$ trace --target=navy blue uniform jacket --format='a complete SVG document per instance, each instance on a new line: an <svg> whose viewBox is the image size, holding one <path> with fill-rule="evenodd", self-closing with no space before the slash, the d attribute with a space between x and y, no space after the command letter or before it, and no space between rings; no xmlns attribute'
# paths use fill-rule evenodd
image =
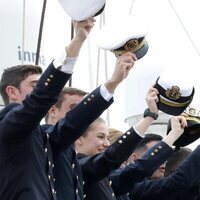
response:
<svg viewBox="0 0 200 200"><path fill-rule="evenodd" d="M161 200L159 199L166 200L194 200L199 199L199 191L200 175L199 171L200 163L200 146L198 146L192 153L190 156L188 156L178 169L172 174L170 176L157 180L145 180L139 183L135 184L130 193L129 196L131 200Z"/></svg>
<svg viewBox="0 0 200 200"><path fill-rule="evenodd" d="M127 159L130 155L137 144L142 138L134 132L133 128L131 128L112 145L107 148L105 152L89 157L81 159L78 163L76 154L73 147L69 147L56 158L54 171L57 194L59 200L63 200L69 198L72 200L78 199L79 200L84 198L83 185L88 185L100 180L105 177L113 170L119 167L121 163ZM95 108L98 105L94 104ZM94 96L98 96L97 94Z"/></svg>
<svg viewBox="0 0 200 200"><path fill-rule="evenodd" d="M85 184L84 190L85 198L87 200L92 200L95 196L95 200L99 200L120 199L128 199L128 198L125 194L129 192L133 185L135 183L142 180L145 177L152 175L152 174L163 162L167 160L169 156L173 153L173 150L168 145L161 141L146 152L141 159L139 159L134 163L129 164L129 165L124 168L113 171L108 177L101 180L95 183L93 183ZM120 196L123 195L125 196Z"/></svg>
<svg viewBox="0 0 200 200"><path fill-rule="evenodd" d="M57 97L71 75L62 72L54 68L53 64L50 65L41 77L36 87L30 95L28 95L21 105L17 104L11 104L5 107L0 113L0 200L47 200L56 199L56 191L54 187L54 179L52 171L53 167L54 167L53 158L66 148L73 143L88 126L97 117L105 110L110 103L101 103L106 101L103 100L96 104L96 112L89 109L90 105L85 101L69 112L67 114L64 119L60 120L56 125L50 128L45 132L39 124L41 120L45 115L53 104L57 101ZM92 94L91 98L96 99ZM89 96L87 100L88 102L90 97Z"/></svg>

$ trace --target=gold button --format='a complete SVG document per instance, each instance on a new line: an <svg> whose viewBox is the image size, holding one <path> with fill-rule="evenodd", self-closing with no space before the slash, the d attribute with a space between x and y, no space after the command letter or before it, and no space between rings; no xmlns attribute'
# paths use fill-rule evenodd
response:
<svg viewBox="0 0 200 200"><path fill-rule="evenodd" d="M122 142L122 140L119 140L120 145Z"/></svg>
<svg viewBox="0 0 200 200"><path fill-rule="evenodd" d="M154 153L152 151L151 156L154 156Z"/></svg>
<svg viewBox="0 0 200 200"><path fill-rule="evenodd" d="M48 78L47 81L48 82L50 82L52 80Z"/></svg>
<svg viewBox="0 0 200 200"><path fill-rule="evenodd" d="M162 146L158 146L159 149L162 149Z"/></svg>
<svg viewBox="0 0 200 200"><path fill-rule="evenodd" d="M50 77L51 78L55 77L51 74Z"/></svg>
<svg viewBox="0 0 200 200"><path fill-rule="evenodd" d="M63 64L67 64L67 59L65 59L63 63Z"/></svg>
<svg viewBox="0 0 200 200"><path fill-rule="evenodd" d="M126 139L126 136L124 134L123 138Z"/></svg>
<svg viewBox="0 0 200 200"><path fill-rule="evenodd" d="M158 149L155 149L154 152L157 153L158 153Z"/></svg>
<svg viewBox="0 0 200 200"><path fill-rule="evenodd" d="M130 135L130 131L129 132L128 130L127 135Z"/></svg>
<svg viewBox="0 0 200 200"><path fill-rule="evenodd" d="M92 93L91 98L94 98L94 95Z"/></svg>
<svg viewBox="0 0 200 200"><path fill-rule="evenodd" d="M45 82L45 86L48 86L48 84L49 83Z"/></svg>
<svg viewBox="0 0 200 200"><path fill-rule="evenodd" d="M109 185L111 186L112 185L112 181L109 181Z"/></svg>
<svg viewBox="0 0 200 200"><path fill-rule="evenodd" d="M45 153L49 152L48 151L47 147L46 149L45 147Z"/></svg>

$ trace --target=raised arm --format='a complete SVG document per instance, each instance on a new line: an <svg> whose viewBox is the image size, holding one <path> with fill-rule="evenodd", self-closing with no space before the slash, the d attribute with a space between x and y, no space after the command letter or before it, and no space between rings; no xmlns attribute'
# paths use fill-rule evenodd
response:
<svg viewBox="0 0 200 200"><path fill-rule="evenodd" d="M152 198L156 200L165 199L176 198L176 197L184 195L190 188L193 184L199 184L200 176L199 171L198 173L200 162L200 146L198 146L192 153L189 157L185 159L185 160L175 172L169 176L162 179L156 180L145 180L139 183L136 183L133 187L131 191L129 196L131 200L139 199L148 200L152 199Z"/></svg>
<svg viewBox="0 0 200 200"><path fill-rule="evenodd" d="M131 127L126 133L116 140L115 143L109 146L104 153L90 157L80 159L79 161L81 165L83 173L83 179L85 180L86 184L90 184L108 176L111 171L118 168L124 161L126 161L131 154L134 150L137 145L141 140L143 138L144 134L154 119L150 117L146 117L140 121L135 127ZM156 104L157 96L156 89L151 88L148 92L146 98L148 108L155 112L159 112L158 111ZM126 76L126 73L124 73L123 76Z"/></svg>
<svg viewBox="0 0 200 200"><path fill-rule="evenodd" d="M52 105L56 102L60 92L70 78L73 71L73 68L82 45L94 24L95 19L91 18L87 20L82 22L74 22L76 33L75 37L65 49L62 58L55 59L45 71L39 80L36 86L30 95L27 95L21 105L9 106L6 113L3 116L2 114L0 123L1 133L0 137L10 140L19 138L20 139L28 137L32 132L33 129L39 124L41 120L46 114ZM13 126L13 129L9 128ZM59 67L59 69L56 68Z"/></svg>
<svg viewBox="0 0 200 200"><path fill-rule="evenodd" d="M127 76L130 70L134 64L134 54L128 53L122 56L118 57L116 63L114 71L110 79L109 79L102 85L96 89L86 97L76 106L70 111L66 114L65 118L61 119L54 127L49 130L50 136L50 143L54 143L55 151L59 152L65 149L68 145L72 144L75 140L79 138L93 121L102 114L102 112L108 108L113 101L113 94L117 87Z"/></svg>
<svg viewBox="0 0 200 200"><path fill-rule="evenodd" d="M151 148L139 159L129 165L123 169L118 170L110 175L110 179L112 180L113 184L113 188L116 193L116 194L120 195L129 192L136 182L138 182L142 180L146 177L150 177L157 168L163 163L172 155L173 151L172 146L175 141L183 134L183 130L186 125L186 120L183 116L179 116L171 119L172 121L172 129L171 131L162 141L155 145Z"/></svg>

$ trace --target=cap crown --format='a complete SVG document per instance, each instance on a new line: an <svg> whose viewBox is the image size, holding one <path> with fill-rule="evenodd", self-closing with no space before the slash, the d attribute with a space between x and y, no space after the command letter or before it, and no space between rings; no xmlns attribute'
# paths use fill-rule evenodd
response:
<svg viewBox="0 0 200 200"><path fill-rule="evenodd" d="M105 0L59 0L60 3L62 7L68 14L71 18L77 21L82 21L88 18L96 15L101 13L103 8L104 8L105 4ZM99 12L100 10L101 12Z"/></svg>

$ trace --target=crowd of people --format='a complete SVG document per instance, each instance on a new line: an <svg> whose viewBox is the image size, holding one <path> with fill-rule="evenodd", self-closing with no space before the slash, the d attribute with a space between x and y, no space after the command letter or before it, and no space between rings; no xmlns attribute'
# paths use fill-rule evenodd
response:
<svg viewBox="0 0 200 200"><path fill-rule="evenodd" d="M87 38L95 23L94 16L82 21L74 21L75 36L65 50L65 56L63 60L55 59L42 74L40 66L30 65L19 65L11 67L5 69L1 77L0 90L5 106L0 112L0 200L84 200L118 200L122 199L126 200L187 199L199 199L199 176L198 169L200 162L200 147L180 158L176 154L181 153L182 149L174 153L173 144L183 133L188 121L183 115L171 117L171 131L163 138L157 133L146 133L153 121L157 119L159 112L157 105L159 91L151 85L146 95L147 110L145 110L143 119L124 133L108 127L106 123L100 116L114 101L114 93L118 86L129 74L130 70L134 70L134 65L137 58L134 53L128 52L116 57L116 63L112 76L104 83L89 93L76 88L66 88L65 85L72 75L79 53L84 42ZM44 117L46 124L39 124Z"/></svg>

